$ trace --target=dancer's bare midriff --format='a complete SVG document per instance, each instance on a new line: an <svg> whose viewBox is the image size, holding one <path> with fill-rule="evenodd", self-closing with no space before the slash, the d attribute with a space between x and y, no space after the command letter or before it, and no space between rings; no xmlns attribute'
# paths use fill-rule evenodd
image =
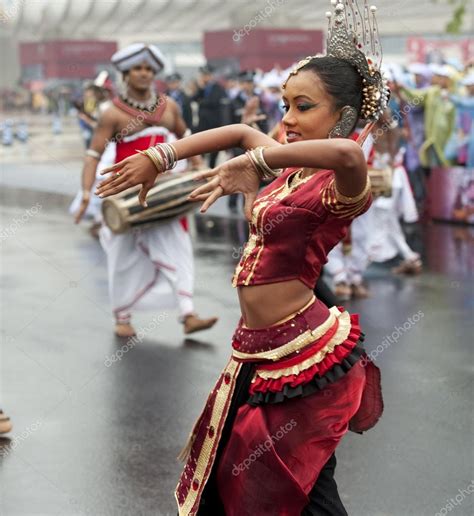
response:
<svg viewBox="0 0 474 516"><path fill-rule="evenodd" d="M314 296L313 291L297 279L270 284L251 286L242 286L238 288L238 293L242 316L245 326L252 329L268 327L281 321L302 309Z"/></svg>

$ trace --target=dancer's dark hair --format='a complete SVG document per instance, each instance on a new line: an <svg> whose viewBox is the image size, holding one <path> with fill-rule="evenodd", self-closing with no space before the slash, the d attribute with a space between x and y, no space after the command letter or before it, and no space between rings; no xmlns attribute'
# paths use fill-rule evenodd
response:
<svg viewBox="0 0 474 516"><path fill-rule="evenodd" d="M315 73L323 83L327 93L334 99L334 107L337 111L345 106L351 106L355 108L359 114L362 106L362 91L363 85L362 78L354 66L347 62L337 58L331 57L318 57L312 59L310 62L300 69L300 71L311 71Z"/></svg>

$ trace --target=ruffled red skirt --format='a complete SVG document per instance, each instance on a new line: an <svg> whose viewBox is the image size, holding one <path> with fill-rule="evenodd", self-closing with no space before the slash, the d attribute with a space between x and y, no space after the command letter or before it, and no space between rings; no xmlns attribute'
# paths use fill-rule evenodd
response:
<svg viewBox="0 0 474 516"><path fill-rule="evenodd" d="M285 322L262 330L245 329L240 323L233 338L233 356L219 378L191 435L188 458L176 492L180 516L199 514L201 496L210 477L227 516L300 515L308 502L308 495L322 469L349 428L360 432L373 426L383 412L378 369L367 359L361 346L363 338L357 318L335 308L329 310L317 302ZM244 364L247 371L251 368L251 381L246 386L248 400L232 413L232 402L242 387L239 374Z"/></svg>

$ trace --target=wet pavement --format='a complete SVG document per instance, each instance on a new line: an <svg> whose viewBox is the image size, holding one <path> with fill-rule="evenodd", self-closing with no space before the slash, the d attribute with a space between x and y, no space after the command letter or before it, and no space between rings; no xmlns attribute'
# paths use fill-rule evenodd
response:
<svg viewBox="0 0 474 516"><path fill-rule="evenodd" d="M239 316L236 293L230 285L230 277L246 235L246 223L239 217L228 217L225 202L209 217L196 217L192 225L196 262L196 308L204 316L217 314L221 319L214 328L186 340L174 312L139 314L133 319L142 336L139 342L118 341L112 334L112 319L108 306L105 261L100 245L87 234L87 225L74 226L65 211L78 182L70 182L67 170L53 160L40 166L12 162L2 167L1 218L1 379L0 406L13 418L14 432L0 440L0 514L7 516L34 515L112 515L176 515L173 492L181 467L176 458L215 380L229 355L230 339ZM371 298L346 304L350 310L360 312L368 349L382 370L386 412L377 426L365 435L348 434L338 449L336 479L350 516L432 516L440 514L472 515L474 506L473 405L473 229L443 225L426 225L413 231L412 239L425 255L426 273L414 278L392 277L387 266L373 266L368 270ZM47 187L62 178L68 186L62 190ZM65 163L78 174L75 161Z"/></svg>

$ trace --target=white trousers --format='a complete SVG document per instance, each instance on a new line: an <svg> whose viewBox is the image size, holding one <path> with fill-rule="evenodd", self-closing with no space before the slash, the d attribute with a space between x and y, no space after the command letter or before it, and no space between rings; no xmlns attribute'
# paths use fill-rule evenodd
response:
<svg viewBox="0 0 474 516"><path fill-rule="evenodd" d="M178 219L165 224L144 229L134 229L126 233L118 235L113 234L108 227L102 226L100 233L100 240L107 257L109 292L113 312L118 322L129 322L133 310L150 310L157 311L178 309L181 317L194 312L193 298L194 266L191 238Z"/></svg>
<svg viewBox="0 0 474 516"><path fill-rule="evenodd" d="M415 222L418 218L418 213L407 174L403 166L394 167L392 197L381 197L375 200L370 209L373 214L373 220L377 222L372 225L369 235L368 248L370 260L376 262L383 262L394 258L399 254L406 260L412 260L420 257L408 245L400 223L400 216L407 222Z"/></svg>
<svg viewBox="0 0 474 516"><path fill-rule="evenodd" d="M400 254L406 260L413 260L420 257L408 245L399 220L397 212L393 209L378 206L375 202L371 208L374 212L374 216L376 217L377 223L373 228L369 238L369 252L370 260L376 262L383 262L394 258Z"/></svg>
<svg viewBox="0 0 474 516"><path fill-rule="evenodd" d="M356 285L361 285L363 278L363 274L368 266L369 260L367 247L368 233L373 225L371 207L368 211L354 220L351 225L351 252L346 255L343 252L343 246L341 242L335 246L328 255L328 261L325 267L325 271L331 275L335 284L344 283Z"/></svg>

